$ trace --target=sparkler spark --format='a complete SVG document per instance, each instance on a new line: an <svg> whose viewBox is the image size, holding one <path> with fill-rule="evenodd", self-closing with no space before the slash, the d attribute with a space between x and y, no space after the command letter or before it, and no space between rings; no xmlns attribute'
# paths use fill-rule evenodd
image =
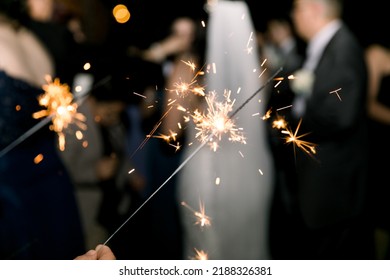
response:
<svg viewBox="0 0 390 280"><path fill-rule="evenodd" d="M143 147L151 137L152 137L159 127L161 125L162 121L170 111L172 108L171 106L163 115L158 122L152 129L151 131L137 148L131 155L130 158L134 158L133 157L138 151L139 150L143 148ZM169 141L170 137L170 136L161 135L159 136L153 136L155 137L162 138L166 140L167 141Z"/></svg>
<svg viewBox="0 0 390 280"><path fill-rule="evenodd" d="M199 260L208 260L208 255L205 251L196 249L195 247L194 249L196 254L194 258L192 259Z"/></svg>
<svg viewBox="0 0 390 280"><path fill-rule="evenodd" d="M172 141L176 141L176 138L178 134L175 132L171 130L170 129L170 134L168 135L162 134L154 136L154 138L160 138L164 140L169 143L172 139Z"/></svg>
<svg viewBox="0 0 390 280"><path fill-rule="evenodd" d="M201 210L197 211L193 209L185 202L181 202L181 205L187 208L188 209L195 215L196 219L195 225L199 225L198 224L202 227L211 225L211 219L205 213L205 208L203 204L201 202L200 205L200 209Z"/></svg>
<svg viewBox="0 0 390 280"><path fill-rule="evenodd" d="M166 89L168 94L171 92L176 93L177 99L172 97L168 98L168 106L169 108L164 116L167 116L169 111L175 106L179 112L178 116L182 116L186 122L191 118L187 116L189 113L185 106L180 105L182 104L177 104L179 98L187 97L190 94L201 97L205 96L205 90L203 86L198 85L196 78L201 75L205 75L203 71L199 69L193 77L186 77L185 80L190 80L190 82L185 82L181 81L181 77L178 82L173 83L173 89ZM154 137L163 139L171 146L178 150L182 147L177 143L172 145L171 141L176 141L179 134L167 127L163 127L165 134L161 134L158 136L154 136ZM181 60L182 63L189 67L192 72L195 72L197 67L194 62ZM175 121L180 130L181 128L181 124L178 117L174 117L171 119L169 115L167 119L168 124L173 124ZM188 107L189 102L185 102Z"/></svg>
<svg viewBox="0 0 390 280"><path fill-rule="evenodd" d="M286 109L292 107L292 105L288 105L277 109L276 111L278 111Z"/></svg>
<svg viewBox="0 0 390 280"><path fill-rule="evenodd" d="M271 117L272 109L269 109L262 118L264 120L269 119Z"/></svg>
<svg viewBox="0 0 390 280"><path fill-rule="evenodd" d="M294 150L295 152L295 147L297 147L304 151L306 153L310 155L316 154L315 144L307 141L301 140L299 139L305 136L310 133L307 133L297 136L298 131L300 127L302 120L301 118L294 133L289 129L287 128L284 130L282 130L282 133L286 134L289 136L285 137L286 143L293 143L294 145Z"/></svg>
<svg viewBox="0 0 390 280"><path fill-rule="evenodd" d="M162 134L154 136L152 137L156 138L160 138L167 142L169 145L175 148L175 152L176 151L180 150L181 146L179 142L176 142L176 144L172 144L171 141L176 141L177 133L170 130L170 135L166 135Z"/></svg>
<svg viewBox="0 0 390 280"><path fill-rule="evenodd" d="M202 86L197 84L197 80L196 80L198 76L204 75L204 73L201 68L201 70L197 71L191 81L187 83L188 82L184 82L180 81L173 84L174 88L172 89L167 89L170 91L175 91L178 96L183 97L187 95L188 93L192 93L195 95L201 96L205 96L205 88ZM183 63L190 67L193 72L195 72L196 70L196 66L194 62L188 61L184 61L182 60Z"/></svg>
<svg viewBox="0 0 390 280"><path fill-rule="evenodd" d="M254 40L253 37L253 32L251 32L251 33L248 40L247 45L246 51L249 55L250 54L253 52L253 46L250 46L251 42L252 44Z"/></svg>
<svg viewBox="0 0 390 280"><path fill-rule="evenodd" d="M272 126L273 128L282 129L286 129L287 125L287 123L283 117L279 116L272 122Z"/></svg>
<svg viewBox="0 0 390 280"><path fill-rule="evenodd" d="M338 88L338 89L331 91L330 94L336 94L339 100L342 101L342 100L339 94L339 91L341 91L341 88Z"/></svg>
<svg viewBox="0 0 390 280"><path fill-rule="evenodd" d="M85 116L77 111L78 104L74 102L73 94L70 91L68 84L61 84L58 78L53 80L48 75L46 78L48 84L41 86L45 92L38 99L40 105L46 107L47 109L39 111L33 114L33 118L37 119L50 116L52 117L52 124L49 128L58 134L59 147L62 152L65 148L65 138L64 129L68 128L69 124L74 123L80 128L84 130L86 129L85 123Z"/></svg>

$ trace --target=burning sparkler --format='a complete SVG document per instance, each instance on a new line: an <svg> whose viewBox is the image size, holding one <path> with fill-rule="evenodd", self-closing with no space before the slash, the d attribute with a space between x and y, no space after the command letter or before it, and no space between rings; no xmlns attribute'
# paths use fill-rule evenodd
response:
<svg viewBox="0 0 390 280"><path fill-rule="evenodd" d="M197 84L197 77L200 76L204 75L204 73L201 68L200 70L196 72L194 76L191 80L190 82L186 82L180 81L173 84L174 88L172 89L166 89L169 91L175 91L178 96L183 97L187 95L188 93L192 93L195 95L201 96L205 96L205 90L204 86ZM194 62L190 61L181 61L185 64L190 67L193 72L197 71L196 70L196 66Z"/></svg>
<svg viewBox="0 0 390 280"><path fill-rule="evenodd" d="M39 104L47 108L33 114L33 118L37 119L50 116L52 117L52 124L49 128L58 134L59 147L62 152L65 148L65 138L64 129L68 128L69 124L74 123L80 128L84 130L86 129L85 120L85 116L77 111L78 104L74 102L73 94L70 91L68 84L61 84L59 79L57 78L53 81L51 77L47 76L46 79L48 83L42 87L45 92L39 98Z"/></svg>
<svg viewBox="0 0 390 280"><path fill-rule="evenodd" d="M88 91L83 95L78 98L77 102L71 103L68 104L70 107L65 106L64 108L59 109L59 112L54 111L49 114L49 108L36 113L36 118L40 118L46 116L44 119L28 130L7 146L2 150L0 152L0 158L6 154L18 145L42 128L49 124L54 116L60 117L60 112L65 109L65 115L64 119L58 118L59 122L56 126L61 133L64 132L59 129L61 127L68 127L69 124L64 121L65 120L69 120L72 110L77 118L71 119L71 121L76 121L77 125L82 128L86 128L82 122L84 118L83 114L78 114L75 110L85 99L90 91ZM66 85L61 85L59 80L52 82L51 78L47 76L48 84L43 87L47 89L51 92L52 86L56 83L58 84L59 88L54 87L54 90L65 90L65 96L59 98L66 100L63 104L67 104L69 99L69 90ZM96 88L101 86L106 83L111 79L111 76L108 76L96 83L96 84L92 90ZM60 142L62 142L60 146L64 145L64 139L62 134ZM50 104L50 102L44 101L42 100L43 104ZM57 105L55 106L58 108L61 106ZM47 94L49 96L52 94ZM71 95L73 101L73 96ZM52 98L48 98L49 100ZM54 130L54 123L53 128ZM77 131L76 136L77 138Z"/></svg>
<svg viewBox="0 0 390 280"><path fill-rule="evenodd" d="M312 156L312 155L316 154L315 144L307 141L305 141L300 139L310 133L307 133L297 136L302 120L303 119L301 119L298 124L296 129L295 132L287 128L284 130L282 130L282 133L286 134L289 136L285 137L286 143L292 143L294 144L294 148L297 147L301 149L306 153Z"/></svg>
<svg viewBox="0 0 390 280"><path fill-rule="evenodd" d="M227 101L223 102L216 102L217 96L216 92L213 91L205 98L208 105L207 114L202 114L197 110L194 112L193 119L196 125L196 130L198 130L196 136L201 142L205 142L209 141L208 145L215 151L218 147L218 143L224 134L228 134L228 139L233 142L237 142L246 143L244 133L238 128L237 128L233 120L228 115L232 112L235 101L230 99L230 91L225 91L224 95ZM209 138L209 135L213 135L214 137Z"/></svg>
<svg viewBox="0 0 390 280"><path fill-rule="evenodd" d="M197 82L197 78L205 73L201 70L197 71L195 63L191 61L181 61L181 62L188 66L192 72L196 72L194 76L190 73L190 75L185 77L184 81L181 80L172 84L173 88L169 89L166 89L169 99L167 97L167 103L168 109L163 117L166 118L166 122L164 124L162 129L165 134L161 134L153 137L158 138L165 140L168 144L176 149L176 151L180 149L181 145L177 142L174 144L171 142L176 140L179 135L178 132L172 130L172 125L177 124L178 128L181 129L181 118L183 117L184 121L186 122L190 120L189 111L186 107L190 106L189 105L189 101L183 98L191 94L198 97L205 97L204 87L199 85ZM179 111L178 114L172 115L171 108L172 110L174 106ZM179 104L179 99L184 101L186 105ZM174 97L169 93L173 93ZM152 137L150 134L149 137Z"/></svg>

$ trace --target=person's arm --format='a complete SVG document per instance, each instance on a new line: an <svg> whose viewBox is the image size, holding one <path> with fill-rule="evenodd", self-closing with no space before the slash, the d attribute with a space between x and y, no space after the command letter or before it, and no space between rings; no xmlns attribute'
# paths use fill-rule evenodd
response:
<svg viewBox="0 0 390 280"><path fill-rule="evenodd" d="M377 45L374 45L369 47L366 51L366 57L368 68L369 77L368 98L368 112L370 117L385 124L390 124L390 110L385 106L378 101L378 94L380 89L380 85L381 79L384 74L390 72L389 66L390 59L390 55L388 51L382 47Z"/></svg>
<svg viewBox="0 0 390 280"><path fill-rule="evenodd" d="M159 63L163 62L167 57L172 55L176 55L189 50L194 42L196 34L196 30L195 23L192 19L186 17L175 19L175 21L172 24L172 30L171 34L164 39L160 41L155 43L148 49L143 53L143 58L147 60L152 62Z"/></svg>
<svg viewBox="0 0 390 280"><path fill-rule="evenodd" d="M116 260L116 258L114 254L110 248L108 246L99 244L93 251L93 249L86 252L85 254L77 256L74 260Z"/></svg>

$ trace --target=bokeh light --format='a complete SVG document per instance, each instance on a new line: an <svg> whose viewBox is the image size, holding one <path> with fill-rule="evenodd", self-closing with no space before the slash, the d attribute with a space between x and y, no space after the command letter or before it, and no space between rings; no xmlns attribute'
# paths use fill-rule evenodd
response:
<svg viewBox="0 0 390 280"><path fill-rule="evenodd" d="M122 24L127 22L130 18L130 13L128 9L125 5L121 4L117 4L113 9L113 14L115 19L118 23L122 23Z"/></svg>

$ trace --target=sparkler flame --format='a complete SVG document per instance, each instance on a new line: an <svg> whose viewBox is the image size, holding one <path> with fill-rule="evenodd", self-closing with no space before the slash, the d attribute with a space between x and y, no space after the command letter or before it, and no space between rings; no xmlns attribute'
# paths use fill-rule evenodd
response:
<svg viewBox="0 0 390 280"><path fill-rule="evenodd" d="M233 108L235 101L230 99L230 91L225 91L224 95L226 100L223 102L217 102L217 93L214 90L205 97L208 106L206 114L202 114L197 109L192 116L194 122L196 126L195 129L199 131L196 134L196 138L203 142L208 141L208 144L215 152L219 146L217 142L221 140L223 134L228 134L229 141L236 142L240 142L246 144L246 139L241 129L237 128L233 120L229 116ZM214 136L216 137L210 137L210 135Z"/></svg>
<svg viewBox="0 0 390 280"><path fill-rule="evenodd" d="M45 117L52 116L52 124L49 128L58 134L59 147L62 152L65 148L65 137L64 130L68 128L69 124L74 123L80 128L84 130L86 129L85 120L85 116L77 111L78 104L74 102L73 94L70 91L68 84L61 84L59 79L55 77L54 82L51 77L47 76L46 79L48 84L41 86L45 92L40 96L38 98L40 105L46 107L46 109L37 112L33 114L33 118L37 119Z"/></svg>
<svg viewBox="0 0 390 280"><path fill-rule="evenodd" d="M47 110L42 110L42 113L37 111L37 118L39 117L48 116L31 128L24 133L14 141L0 151L0 158L6 154L18 145L24 141L32 135L50 123L52 114L47 114ZM77 114L78 118L79 119L77 125L84 130L86 129L86 125L79 120L85 120L83 114ZM98 82L93 88L96 88L108 82L111 78L111 76L108 76ZM77 104L80 105L86 99L88 92L79 97ZM87 141L82 143L84 147L88 145ZM47 76L48 83L50 84L51 78ZM76 132L76 138L79 134L80 136L80 132ZM76 121L75 117L73 120Z"/></svg>

